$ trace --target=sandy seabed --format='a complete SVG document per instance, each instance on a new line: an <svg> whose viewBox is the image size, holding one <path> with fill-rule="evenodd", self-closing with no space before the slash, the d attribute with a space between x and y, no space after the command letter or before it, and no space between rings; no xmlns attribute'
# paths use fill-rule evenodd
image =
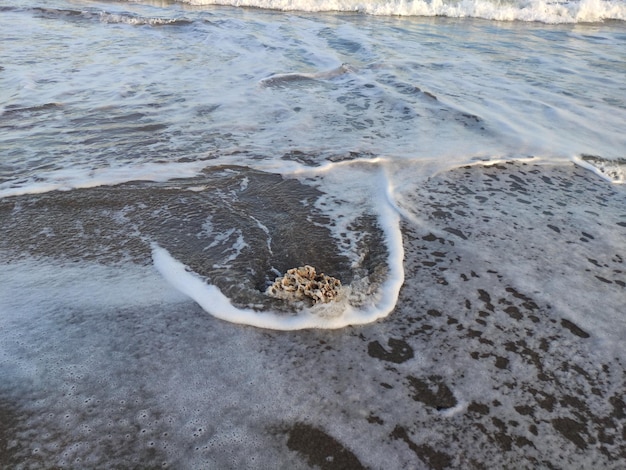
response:
<svg viewBox="0 0 626 470"><path fill-rule="evenodd" d="M155 294L150 302L75 305L69 297L65 309L38 304L27 317L16 318L6 309L0 324L0 373L5 379L0 384L0 466L4 468L261 468L383 469L508 468L618 469L626 467L626 347L622 341L626 334L626 191L575 165L553 166L528 163L506 163L459 168L430 178L417 192L399 194L399 204L414 220L403 222L405 280L396 309L385 319L369 325L335 330L271 331L222 322L206 314L195 304L172 291L150 267L136 268ZM113 268L101 268L113 297L123 290ZM2 296L8 299L11 273L4 272ZM6 200L1 216L9 216L11 201Z"/></svg>

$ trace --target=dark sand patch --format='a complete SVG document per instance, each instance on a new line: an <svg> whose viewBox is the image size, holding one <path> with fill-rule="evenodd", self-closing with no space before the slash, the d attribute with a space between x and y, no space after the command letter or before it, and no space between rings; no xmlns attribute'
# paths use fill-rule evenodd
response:
<svg viewBox="0 0 626 470"><path fill-rule="evenodd" d="M391 438L403 440L420 460L431 468L438 470L449 468L453 460L451 456L443 452L435 450L427 444L417 444L410 439L405 428L401 426L397 426L391 434Z"/></svg>
<svg viewBox="0 0 626 470"><path fill-rule="evenodd" d="M373 341L368 344L368 354L373 357L386 361L399 364L411 359L414 357L414 352L408 343L402 340L391 338L388 341L389 350L385 349L378 341Z"/></svg>
<svg viewBox="0 0 626 470"><path fill-rule="evenodd" d="M366 468L359 461L356 456L342 445L335 439L321 430L306 424L301 423L297 423L289 430L289 438L287 442L287 447L304 455L310 464L318 467L323 470L342 470L352 469L357 470Z"/></svg>

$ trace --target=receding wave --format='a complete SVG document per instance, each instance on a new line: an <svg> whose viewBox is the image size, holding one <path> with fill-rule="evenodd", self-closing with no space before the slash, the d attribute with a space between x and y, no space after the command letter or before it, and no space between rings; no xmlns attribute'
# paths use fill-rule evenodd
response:
<svg viewBox="0 0 626 470"><path fill-rule="evenodd" d="M577 23L600 22L607 20L615 20L626 21L626 3L621 0L585 0L573 1L515 0L354 0L180 0L186 3L197 5L225 5L243 7L251 7L289 11L328 12L332 11L357 12L374 15L389 16L422 16L471 17L502 21L523 21L553 23Z"/></svg>

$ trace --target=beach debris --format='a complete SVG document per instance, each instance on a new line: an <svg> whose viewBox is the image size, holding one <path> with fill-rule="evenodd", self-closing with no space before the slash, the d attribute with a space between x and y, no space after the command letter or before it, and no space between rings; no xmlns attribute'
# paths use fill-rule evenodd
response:
<svg viewBox="0 0 626 470"><path fill-rule="evenodd" d="M276 278L275 282L267 288L266 293L271 296L279 299L296 301L309 299L316 303L320 302L327 303L337 299L342 288L340 280L322 273L317 274L315 268L309 265L295 268L288 270L284 276Z"/></svg>

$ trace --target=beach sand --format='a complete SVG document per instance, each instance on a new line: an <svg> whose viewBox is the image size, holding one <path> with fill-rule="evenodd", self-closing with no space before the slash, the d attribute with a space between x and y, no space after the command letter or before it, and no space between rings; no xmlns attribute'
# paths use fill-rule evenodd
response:
<svg viewBox="0 0 626 470"><path fill-rule="evenodd" d="M461 167L429 178L416 192L396 188L399 206L410 216L402 222L405 256L405 280L396 309L386 318L373 324L336 330L270 331L215 320L190 301L172 293L147 264L137 273L161 295L137 305L72 305L69 298L66 309L35 306L31 318L12 318L1 325L2 367L8 380L0 388L0 466L7 468L99 467L150 468L305 468L342 469L373 468L623 468L626 459L625 304L626 292L626 191L573 164L557 166L529 162ZM116 293L115 264L103 275ZM13 210L14 199L2 200L3 218ZM17 264L16 250L5 242L1 249ZM36 247L19 246L18 253L37 252ZM150 256L144 245L131 252Z"/></svg>

